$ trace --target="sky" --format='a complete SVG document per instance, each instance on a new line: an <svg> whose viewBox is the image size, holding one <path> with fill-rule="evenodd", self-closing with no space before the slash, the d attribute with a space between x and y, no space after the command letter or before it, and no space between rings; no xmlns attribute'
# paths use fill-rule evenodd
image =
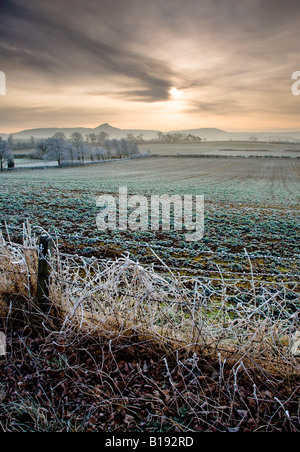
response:
<svg viewBox="0 0 300 452"><path fill-rule="evenodd" d="M6 75L6 95L0 95L0 133L11 133L26 129L48 127L96 127L104 122L120 128L151 129L165 131L191 128L214 127L230 131L267 131L300 130L300 96L292 95L292 74L300 69L300 0L42 0L0 0L0 71Z"/></svg>

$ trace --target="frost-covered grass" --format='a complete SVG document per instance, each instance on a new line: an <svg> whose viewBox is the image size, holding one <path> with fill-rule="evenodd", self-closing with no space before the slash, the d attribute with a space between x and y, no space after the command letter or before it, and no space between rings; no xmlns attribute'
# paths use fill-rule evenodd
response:
<svg viewBox="0 0 300 452"><path fill-rule="evenodd" d="M199 192L216 201L261 203L280 204L284 203L293 204L299 202L299 178L300 164L298 160L273 159L201 159L151 158L111 162L101 165L61 169L59 172L50 170L45 173L34 172L36 173L1 174L1 182L5 184L8 180L11 185L26 183L46 189L50 186L57 189L80 190L84 192L90 191L90 194L106 191L110 192L118 190L120 184L125 185L135 191L173 193Z"/></svg>
<svg viewBox="0 0 300 452"><path fill-rule="evenodd" d="M100 259L89 259L76 255L62 254L57 243L53 247L49 262L51 269L49 298L52 304L58 308L62 320L61 331L68 335L68 330L84 329L88 331L95 331L112 338L136 335L138 340L155 339L159 341L172 343L174 347L186 347L191 350L205 349L237 358L241 356L254 358L265 363L266 367L272 366L272 362L294 366L291 351L292 337L299 325L299 304L298 295L300 282L271 282L256 280L252 273L238 279L221 277L221 279L184 276L174 273L151 249L152 257L160 260L165 271L156 272L152 265L144 266L126 256L114 260ZM3 309L13 310L13 296L22 297L30 304L34 302L36 285L38 242L29 225L23 227L24 244L16 244L1 236L0 251L1 278L0 285L0 297ZM11 299L11 306L6 302Z"/></svg>
<svg viewBox="0 0 300 452"><path fill-rule="evenodd" d="M170 432L215 431L300 431L300 423L297 392L299 388L299 283L272 283L259 281L251 274L239 279L186 277L175 274L163 261L164 272L156 272L152 266L142 265L126 256L113 260L93 259L60 253L57 243L53 245L51 259L50 290L46 313L43 306L36 304L37 239L28 225L23 230L23 244L17 244L9 240L5 231L0 243L0 314L7 336L7 356L0 361L0 431L166 431Z"/></svg>
<svg viewBox="0 0 300 452"><path fill-rule="evenodd" d="M160 158L107 163L95 166L0 174L0 218L3 237L0 247L0 317L7 339L8 356L0 362L0 431L300 431L299 406L299 283L299 164L297 160L263 159L164 159ZM130 194L205 194L205 237L200 243L187 243L180 232L100 232L96 230L96 197L104 193L118 193L119 186L127 186ZM55 240L51 261L50 314L45 315L36 304L37 237L43 227ZM32 223L32 229L22 226L27 219Z"/></svg>
<svg viewBox="0 0 300 452"><path fill-rule="evenodd" d="M257 280L252 272L237 278L227 278L221 274L219 278L183 276L174 272L150 248L153 258L161 262L164 271L156 272L153 265L142 265L127 256L112 260L102 259L89 259L81 256L65 254L60 252L58 243L54 244L49 262L51 269L49 297L54 306L58 306L62 320L62 331L75 328L96 330L107 337L125 337L137 334L142 341L151 338L171 343L176 347L187 347L192 350L204 349L236 356L247 356L265 361L267 368L272 360L292 365L291 345L292 337L299 325L299 289L300 281L272 282ZM32 233L31 226L27 224L23 228L23 244L16 244L0 236L0 255L1 276L0 285L0 297L4 310L7 298L22 297L30 303L36 295L37 255L38 245L36 235Z"/></svg>

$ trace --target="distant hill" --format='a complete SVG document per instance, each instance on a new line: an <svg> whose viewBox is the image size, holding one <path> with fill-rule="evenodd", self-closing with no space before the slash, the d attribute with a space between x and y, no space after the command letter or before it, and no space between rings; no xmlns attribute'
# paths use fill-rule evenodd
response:
<svg viewBox="0 0 300 452"><path fill-rule="evenodd" d="M200 128L196 129L193 129L177 130L169 132L167 133L178 133L189 134L203 138L205 138L210 141L214 141L227 140L229 135L229 133L223 130L215 128Z"/></svg>
<svg viewBox="0 0 300 452"><path fill-rule="evenodd" d="M246 132L237 132L235 133L228 133L228 138L236 141L240 140L242 141L249 140L250 137L255 138L259 141L300 141L300 132L252 132L254 133L249 132L245 133Z"/></svg>
<svg viewBox="0 0 300 452"><path fill-rule="evenodd" d="M169 133L179 133L191 134L196 136L200 136L201 138L205 138L209 141L225 141L229 140L238 141L246 141L253 138L259 141L296 141L300 140L300 132L228 132L220 129L214 128L201 128L197 129L189 129L177 131L173 131Z"/></svg>
<svg viewBox="0 0 300 452"><path fill-rule="evenodd" d="M94 129L89 133L100 133L101 131L105 132L109 134L110 138L120 138L125 137L126 139L127 134L131 134L135 136L142 135L144 139L149 140L154 138L157 136L158 130L136 129L120 129L112 126L106 123L99 126Z"/></svg>
<svg viewBox="0 0 300 452"><path fill-rule="evenodd" d="M157 135L158 131L154 130L136 129L122 129L114 127L106 123L105 123L95 128L85 128L81 127L73 128L43 128L29 129L14 133L14 139L28 139L32 137L39 139L52 137L55 133L60 132L64 133L67 138L71 136L75 132L79 132L84 136L87 134L95 133L98 134L102 131L109 134L110 138L119 138L126 137L130 133L135 136L139 135L143 135L143 138L147 140L155 138ZM8 134L0 133L3 138L7 138Z"/></svg>
<svg viewBox="0 0 300 452"><path fill-rule="evenodd" d="M95 129L83 128L77 127L79 128L44 128L30 129L14 133L13 135L15 139L27 139L33 136L34 138L39 139L52 137L55 133L60 132L64 133L68 138L74 132L78 132L82 134L84 136L85 134L92 133L93 133Z"/></svg>
<svg viewBox="0 0 300 452"><path fill-rule="evenodd" d="M20 131L13 134L15 139L28 139L31 137L38 139L51 137L58 132L63 132L67 138L70 137L73 132L80 132L84 137L88 134L94 133L98 134L102 131L108 134L110 138L126 138L127 134L131 134L135 136L141 135L146 140L150 140L156 138L159 130L137 129L122 129L114 127L106 123L105 123L94 128L86 128L82 127L72 128L39 128ZM162 133L179 133L190 134L204 138L210 141L226 141L230 140L239 141L244 141L253 138L259 141L293 141L300 140L300 132L252 132L234 132L236 133L229 132L216 128L199 128L195 129L174 130ZM1 138L7 139L8 134L0 133Z"/></svg>

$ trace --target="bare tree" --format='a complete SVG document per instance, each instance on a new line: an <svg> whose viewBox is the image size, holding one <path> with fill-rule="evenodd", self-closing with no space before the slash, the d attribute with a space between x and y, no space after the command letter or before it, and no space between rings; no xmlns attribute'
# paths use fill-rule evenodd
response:
<svg viewBox="0 0 300 452"><path fill-rule="evenodd" d="M107 150L106 150L102 148L97 147L95 151L94 152L95 156L96 156L98 161L100 160L100 156L101 157L103 161L106 157L107 159L108 154Z"/></svg>
<svg viewBox="0 0 300 452"><path fill-rule="evenodd" d="M49 138L46 143L46 151L44 157L45 160L56 160L57 162L60 167L62 160L66 159L67 151L66 141L61 138Z"/></svg>
<svg viewBox="0 0 300 452"><path fill-rule="evenodd" d="M14 144L13 139L13 134L10 134L8 137L7 141L10 148L12 148L13 144Z"/></svg>
<svg viewBox="0 0 300 452"><path fill-rule="evenodd" d="M88 147L83 143L85 142L80 141L79 142L75 144L75 148L77 153L77 158L79 161L81 160L83 164L85 162L85 158L89 151L89 147Z"/></svg>
<svg viewBox="0 0 300 452"><path fill-rule="evenodd" d="M108 140L109 136L110 135L103 131L99 133L97 137L98 137L100 145L103 146L104 146L105 141Z"/></svg>
<svg viewBox="0 0 300 452"><path fill-rule="evenodd" d="M3 170L3 166L5 161L10 162L14 161L13 160L13 156L12 155L9 147L7 141L6 141L1 138L0 139L0 165L1 171Z"/></svg>
<svg viewBox="0 0 300 452"><path fill-rule="evenodd" d="M95 145L97 141L97 137L95 133L92 133L88 135L89 141L91 142L92 146L96 146Z"/></svg>
<svg viewBox="0 0 300 452"><path fill-rule="evenodd" d="M73 132L70 138L71 141L74 145L79 147L80 142L81 143L83 143L84 140L82 134L78 132L74 132L74 134Z"/></svg>
<svg viewBox="0 0 300 452"><path fill-rule="evenodd" d="M161 142L163 138L163 133L161 132L157 132L158 141Z"/></svg>
<svg viewBox="0 0 300 452"><path fill-rule="evenodd" d="M129 155L136 155L140 154L139 147L138 148L138 143L136 142L129 142Z"/></svg>
<svg viewBox="0 0 300 452"><path fill-rule="evenodd" d="M70 159L73 165L75 159L78 157L78 152L77 148L75 148L68 140L65 144L66 148L66 153L67 159Z"/></svg>
<svg viewBox="0 0 300 452"><path fill-rule="evenodd" d="M66 140L66 137L64 133L62 132L56 132L53 136L53 138L60 138L64 140Z"/></svg>
<svg viewBox="0 0 300 452"><path fill-rule="evenodd" d="M123 157L128 157L130 155L130 151L129 142L125 139L124 138L120 140L119 145L122 158Z"/></svg>

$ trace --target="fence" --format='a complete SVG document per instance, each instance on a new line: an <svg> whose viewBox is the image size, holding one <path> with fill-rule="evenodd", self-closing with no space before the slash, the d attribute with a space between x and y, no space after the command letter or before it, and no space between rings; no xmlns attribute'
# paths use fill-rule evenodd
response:
<svg viewBox="0 0 300 452"><path fill-rule="evenodd" d="M155 271L152 264L147 266L135 262L126 256L113 260L98 259L60 253L56 244L44 235L37 240L28 232L23 245L0 242L0 295L11 290L12 285L29 300L36 299L42 312L47 313L50 306L58 306L61 313L61 329L66 335L70 329L79 328L93 330L112 338L136 337L143 341L155 339L181 347L214 349L217 353L244 355L261 360L267 365L273 362L294 366L296 357L300 354L300 350L294 339L299 333L299 303L300 281L288 279L280 281L257 280L254 274L234 275L230 277L202 275L198 276L187 276L176 274L161 261L161 272ZM154 253L153 260L160 258Z"/></svg>
<svg viewBox="0 0 300 452"><path fill-rule="evenodd" d="M27 170L38 170L57 169L66 168L79 167L96 164L100 164L115 161L119 161L119 159L109 159L105 160L97 161L92 162L78 163L65 162L60 165L51 165L29 166L23 166L11 168L5 168L1 169L1 172L15 172Z"/></svg>

